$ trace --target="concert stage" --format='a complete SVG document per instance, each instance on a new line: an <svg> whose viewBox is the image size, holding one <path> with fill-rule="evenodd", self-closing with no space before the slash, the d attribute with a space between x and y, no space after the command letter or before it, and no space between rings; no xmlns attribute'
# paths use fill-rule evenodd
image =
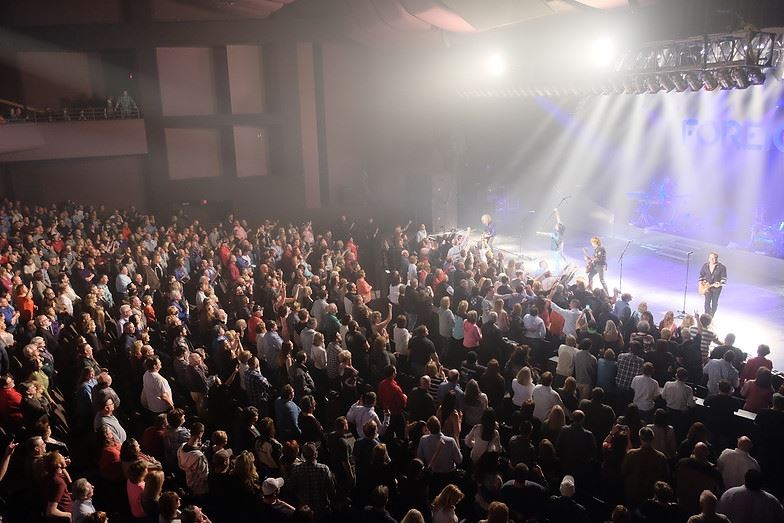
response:
<svg viewBox="0 0 784 523"><path fill-rule="evenodd" d="M603 237L608 256L607 284L610 290L619 286L620 268L617 260L628 241L632 241L624 257L622 290L633 294L633 307L645 300L656 321L660 321L666 311L677 311L682 308L686 270L685 253L693 250L689 272L685 311L703 311L703 298L697 292L697 276L710 251L715 250L728 269L728 283L721 296L713 329L721 338L729 331L737 335L736 345L753 357L759 344L764 343L771 347L771 358L776 369L784 369L784 260L740 250L632 227L624 227L622 231L616 231L615 237ZM549 239L528 234L523 239L509 235L498 235L494 246L517 257L521 252L529 258L525 263L526 269L533 271L537 268L539 259L545 258L552 266ZM580 267L576 277L585 278L582 247L590 248L590 235L567 232L565 252L570 262Z"/></svg>

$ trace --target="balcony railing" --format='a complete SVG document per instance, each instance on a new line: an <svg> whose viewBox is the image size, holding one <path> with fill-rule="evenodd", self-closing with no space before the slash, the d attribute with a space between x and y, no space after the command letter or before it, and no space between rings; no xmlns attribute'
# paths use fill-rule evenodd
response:
<svg viewBox="0 0 784 523"><path fill-rule="evenodd" d="M107 107L100 107L96 108L64 109L55 110L33 111L29 110L20 116L14 117L4 116L5 123L40 123L55 122L78 121L87 121L121 119L136 119L141 118L141 114L138 108L130 108L126 110L121 108L114 109Z"/></svg>

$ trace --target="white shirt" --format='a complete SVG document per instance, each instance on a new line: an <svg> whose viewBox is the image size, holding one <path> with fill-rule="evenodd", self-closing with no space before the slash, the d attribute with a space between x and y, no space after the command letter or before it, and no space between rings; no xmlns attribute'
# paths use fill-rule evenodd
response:
<svg viewBox="0 0 784 523"><path fill-rule="evenodd" d="M69 316L73 316L74 310L73 303L72 299L67 296L67 294L63 293L56 298L56 302L60 310L66 312Z"/></svg>
<svg viewBox="0 0 784 523"><path fill-rule="evenodd" d="M550 386L546 386L542 384L535 386L532 392L532 398L535 404L533 416L541 421L544 421L554 405L559 405L563 406L561 399L557 392L553 390Z"/></svg>
<svg viewBox="0 0 784 523"><path fill-rule="evenodd" d="M170 404L160 398L165 392L171 400L172 394L170 386L167 380L157 372L146 371L143 377L142 404L153 413L161 413L166 411L170 408Z"/></svg>
<svg viewBox="0 0 784 523"><path fill-rule="evenodd" d="M358 433L361 434L365 423L371 420L375 421L378 427L378 431L379 435L383 435L390 421L387 419L382 423L375 411L374 407L367 407L358 403L354 403L350 408L346 416L349 423L353 423L356 427Z"/></svg>
<svg viewBox="0 0 784 523"><path fill-rule="evenodd" d="M313 345L311 347L311 361L313 362L313 366L318 370L325 370L327 363L327 355L326 350L323 346Z"/></svg>
<svg viewBox="0 0 784 523"><path fill-rule="evenodd" d="M399 292L400 284L391 284L389 286L388 301L395 305L399 305Z"/></svg>
<svg viewBox="0 0 784 523"><path fill-rule="evenodd" d="M516 377L512 381L512 386L513 396L512 401L515 406L521 406L527 401L532 398L532 394L535 387L533 383L526 385L520 384Z"/></svg>
<svg viewBox="0 0 784 523"><path fill-rule="evenodd" d="M577 332L576 325L579 318L583 313L580 310L564 309L556 304L551 302L551 308L564 318L564 324L563 331L565 335L571 335L576 336Z"/></svg>
<svg viewBox="0 0 784 523"><path fill-rule="evenodd" d="M321 298L314 302L311 308L311 316L315 318L318 326L322 325L324 321L324 317L327 315L326 311L328 304L325 299Z"/></svg>
<svg viewBox="0 0 784 523"><path fill-rule="evenodd" d="M574 355L578 352L576 348L565 344L561 344L558 350L558 361L556 369L556 374L568 377L574 375Z"/></svg>
<svg viewBox="0 0 784 523"><path fill-rule="evenodd" d="M651 411L654 407L654 401L656 397L660 395L660 389L657 381L648 376L643 375L639 375L632 378L631 387L634 392L634 397L633 402L641 411Z"/></svg>
<svg viewBox="0 0 784 523"><path fill-rule="evenodd" d="M411 337L411 333L405 328L400 328L395 326L393 330L393 339L395 346L395 352L402 355L407 356L408 354L408 344Z"/></svg>
<svg viewBox="0 0 784 523"><path fill-rule="evenodd" d="M493 436L490 441L483 440L481 436L482 432L482 425L477 423L465 437L464 442L467 447L471 449L470 457L475 464L485 452L497 452L502 450L499 433L496 429Z"/></svg>
<svg viewBox="0 0 784 523"><path fill-rule="evenodd" d="M748 470L761 470L758 462L746 452L737 448L735 449L725 449L721 454L717 461L717 467L723 478L724 484L727 489L743 485L745 480L745 475Z"/></svg>
<svg viewBox="0 0 784 523"><path fill-rule="evenodd" d="M680 381L674 380L665 383L661 393L662 398L666 401L667 408L679 411L684 411L695 405L694 394L692 387Z"/></svg>

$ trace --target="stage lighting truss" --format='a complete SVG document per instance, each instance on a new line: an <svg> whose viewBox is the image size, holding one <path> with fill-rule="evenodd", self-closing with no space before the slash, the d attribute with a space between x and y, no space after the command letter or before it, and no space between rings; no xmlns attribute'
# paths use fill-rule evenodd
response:
<svg viewBox="0 0 784 523"><path fill-rule="evenodd" d="M716 34L676 41L650 43L625 53L617 63L613 77L604 80L599 90L604 94L620 93L633 94L696 91L702 89L710 91L717 90L744 89L750 86L764 84L767 70L775 67L784 70L784 41L781 35L771 32L753 31L740 33ZM622 91L615 88L622 84Z"/></svg>
<svg viewBox="0 0 784 523"><path fill-rule="evenodd" d="M754 31L739 33L715 34L682 40L649 43L625 53L617 61L610 74L605 74L599 81L587 80L575 83L555 81L548 85L520 85L465 87L458 89L457 94L460 98L476 99L601 95L675 93L719 90L742 89L765 83L768 71L774 71L775 78L784 79L784 35L771 32Z"/></svg>

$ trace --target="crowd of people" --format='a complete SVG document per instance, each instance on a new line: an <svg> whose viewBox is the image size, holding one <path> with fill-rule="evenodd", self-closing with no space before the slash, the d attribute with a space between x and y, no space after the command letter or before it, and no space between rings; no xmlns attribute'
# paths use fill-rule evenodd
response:
<svg viewBox="0 0 784 523"><path fill-rule="evenodd" d="M134 99L127 90L123 90L121 94L115 98L109 96L104 98L98 97L87 98L82 96L74 100L63 99L59 108L47 107L40 109L15 104L8 109L7 113L0 115L0 124L7 123L51 122L60 121L79 121L136 118L140 117L139 108Z"/></svg>
<svg viewBox="0 0 784 523"><path fill-rule="evenodd" d="M784 455L784 395L775 391L768 346L760 346L751 359L728 337L719 341L708 314L677 321L670 312L657 320L642 302L549 273L543 263L533 271L465 234L429 236L424 225L385 228L371 219L361 225L343 216L336 223L287 225L269 221L252 225L235 215L213 226L180 214L162 221L131 208L120 212L69 203L45 208L7 201L0 205L0 420L4 452L0 466L0 515L7 521L241 522L245 521L490 522L782 522ZM741 406L754 420L734 414ZM694 404L702 391L704 406Z"/></svg>

